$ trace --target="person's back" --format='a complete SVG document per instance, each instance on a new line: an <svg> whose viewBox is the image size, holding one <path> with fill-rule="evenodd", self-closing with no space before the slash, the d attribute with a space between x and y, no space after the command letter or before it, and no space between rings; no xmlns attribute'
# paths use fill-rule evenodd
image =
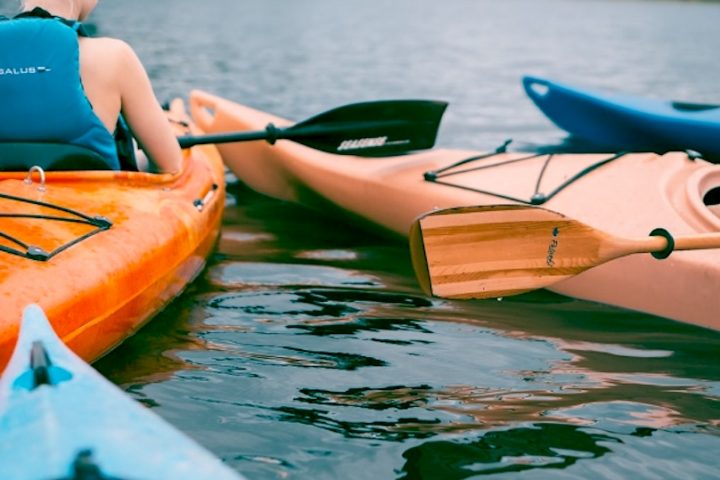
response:
<svg viewBox="0 0 720 480"><path fill-rule="evenodd" d="M78 25L74 20L84 20L96 5L96 0L45 0L24 3L24 12L14 19L0 21L0 136L0 141L30 141L63 142L90 148L107 159L109 168L119 167L112 134L122 113L139 144L157 170L169 172L178 170L181 162L180 150L166 119L155 97L145 71L133 50L125 43L117 39L85 37L76 33Z"/></svg>

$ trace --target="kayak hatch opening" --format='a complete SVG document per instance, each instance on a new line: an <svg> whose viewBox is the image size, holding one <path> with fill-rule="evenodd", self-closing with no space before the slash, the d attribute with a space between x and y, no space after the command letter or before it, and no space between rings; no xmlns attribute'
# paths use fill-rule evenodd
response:
<svg viewBox="0 0 720 480"><path fill-rule="evenodd" d="M713 206L720 205L720 186L711 189L703 195L703 203L707 206Z"/></svg>
<svg viewBox="0 0 720 480"><path fill-rule="evenodd" d="M43 385L54 386L72 378L72 374L68 371L62 368L52 364L47 351L42 341L34 341L31 346L29 364L29 369L24 373L18 377L14 384L14 387L31 391L36 389Z"/></svg>
<svg viewBox="0 0 720 480"><path fill-rule="evenodd" d="M720 218L720 186L716 186L711 188L705 192L702 198L703 203L707 210L713 214L716 218Z"/></svg>

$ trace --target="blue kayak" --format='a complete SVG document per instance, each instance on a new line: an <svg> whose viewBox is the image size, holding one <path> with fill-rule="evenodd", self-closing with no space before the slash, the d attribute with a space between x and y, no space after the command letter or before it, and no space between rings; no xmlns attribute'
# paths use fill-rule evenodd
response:
<svg viewBox="0 0 720 480"><path fill-rule="evenodd" d="M124 479L129 480L193 479L236 480L243 478L213 455L150 411L133 400L71 352L55 334L40 307L31 304L24 311L20 335L10 362L0 380L0 478L18 480Z"/></svg>
<svg viewBox="0 0 720 480"><path fill-rule="evenodd" d="M720 159L720 105L713 105L667 101L621 94L600 92L576 88L536 77L527 76L522 79L526 93L547 117L559 127L576 137L601 147L629 151L650 151L663 152L675 150L695 150L709 159Z"/></svg>

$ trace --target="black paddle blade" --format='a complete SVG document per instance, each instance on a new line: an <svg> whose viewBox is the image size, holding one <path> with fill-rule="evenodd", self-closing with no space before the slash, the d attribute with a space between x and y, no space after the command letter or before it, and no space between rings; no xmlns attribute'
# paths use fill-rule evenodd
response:
<svg viewBox="0 0 720 480"><path fill-rule="evenodd" d="M292 140L312 148L336 154L370 156L384 156L431 148L434 146L441 119L447 106L447 102L427 100L384 100L346 105L323 113L281 131L278 137Z"/></svg>
<svg viewBox="0 0 720 480"><path fill-rule="evenodd" d="M291 140L314 149L341 155L384 156L431 148L434 146L440 122L448 104L442 101L422 100L384 100L346 105L323 113L284 129L278 128L271 124L263 131L240 131L198 136L189 136L177 137L181 148L188 148L197 145L265 140L272 144L279 139Z"/></svg>

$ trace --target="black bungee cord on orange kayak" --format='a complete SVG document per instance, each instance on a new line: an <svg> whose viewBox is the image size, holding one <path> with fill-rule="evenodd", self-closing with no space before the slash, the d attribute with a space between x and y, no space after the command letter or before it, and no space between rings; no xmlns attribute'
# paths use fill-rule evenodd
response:
<svg viewBox="0 0 720 480"><path fill-rule="evenodd" d="M43 207L72 215L67 217L52 215L17 213L0 213L0 218L15 218L38 219L63 222L85 224L96 228L64 244L49 252L39 247L33 246L13 236L0 231L0 237L5 239L21 248L22 250L4 245L0 245L0 251L32 260L41 261L46 261L72 246L100 232L111 228L112 223L109 219L99 216L90 216L75 210L45 202L29 199L8 194L0 193L0 199L10 200Z"/></svg>

